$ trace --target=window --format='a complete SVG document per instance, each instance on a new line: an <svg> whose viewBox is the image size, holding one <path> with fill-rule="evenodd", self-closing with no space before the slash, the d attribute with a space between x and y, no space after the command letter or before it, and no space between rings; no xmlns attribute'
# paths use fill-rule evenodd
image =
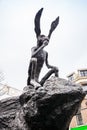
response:
<svg viewBox="0 0 87 130"><path fill-rule="evenodd" d="M83 76L87 76L87 70L80 70L80 76L85 77Z"/></svg>
<svg viewBox="0 0 87 130"><path fill-rule="evenodd" d="M76 115L77 125L83 125L83 121L81 113L81 105Z"/></svg>

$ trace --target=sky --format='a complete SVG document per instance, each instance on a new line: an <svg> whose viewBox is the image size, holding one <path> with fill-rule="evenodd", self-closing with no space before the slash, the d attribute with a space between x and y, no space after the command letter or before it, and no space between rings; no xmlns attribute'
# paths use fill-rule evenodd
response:
<svg viewBox="0 0 87 130"><path fill-rule="evenodd" d="M0 71L4 72L4 76L5 78L4 83L15 88L23 90L22 89L26 86L27 78L27 74L29 62L31 55L31 48L36 45L36 36L34 30L34 18L36 13L39 9L43 7L44 8L41 19L41 30L42 34L48 35L48 34L50 27L52 21L58 16L60 17L59 25L53 33L51 37L49 45L44 49L49 53L48 61L49 59L49 64L56 66L59 68L59 77L62 78L66 78L67 75L79 69L83 68L87 68L87 0L30 0L0 0ZM40 77L41 78L48 70L44 64Z"/></svg>

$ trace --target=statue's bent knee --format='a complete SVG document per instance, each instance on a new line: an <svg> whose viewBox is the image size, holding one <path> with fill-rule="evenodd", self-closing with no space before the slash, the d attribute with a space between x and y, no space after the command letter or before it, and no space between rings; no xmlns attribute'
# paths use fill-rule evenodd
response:
<svg viewBox="0 0 87 130"><path fill-rule="evenodd" d="M37 58L31 58L30 62L37 62Z"/></svg>

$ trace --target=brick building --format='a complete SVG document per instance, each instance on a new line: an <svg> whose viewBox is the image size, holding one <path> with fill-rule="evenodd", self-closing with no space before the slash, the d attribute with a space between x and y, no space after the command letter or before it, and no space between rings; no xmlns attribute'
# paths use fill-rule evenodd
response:
<svg viewBox="0 0 87 130"><path fill-rule="evenodd" d="M71 122L70 127L71 128L81 125L86 125L87 123L87 96L85 96L84 100L82 102L81 106L78 111L78 112L73 118ZM66 77L68 77L68 81L69 79L72 83L73 82L77 84L80 84L82 88L86 91L87 91L87 69L80 69L78 70L76 71L78 72L74 72L70 74Z"/></svg>

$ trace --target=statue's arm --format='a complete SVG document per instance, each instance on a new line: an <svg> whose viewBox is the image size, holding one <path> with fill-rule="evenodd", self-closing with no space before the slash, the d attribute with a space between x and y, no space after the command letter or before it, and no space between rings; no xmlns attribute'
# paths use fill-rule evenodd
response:
<svg viewBox="0 0 87 130"><path fill-rule="evenodd" d="M47 45L45 44L41 44L43 45L38 48L34 47L32 49L32 57L33 57L41 50Z"/></svg>
<svg viewBox="0 0 87 130"><path fill-rule="evenodd" d="M45 61L47 68L55 68L55 67L49 64L48 61L48 53L46 51L46 57Z"/></svg>
<svg viewBox="0 0 87 130"><path fill-rule="evenodd" d="M46 65L47 66L49 70L50 67L52 69L52 73L55 73L55 76L58 77L58 71L59 71L57 67L50 65L49 66L48 59L48 53L46 51L46 57L45 61ZM48 75L49 75L49 74L48 73Z"/></svg>

